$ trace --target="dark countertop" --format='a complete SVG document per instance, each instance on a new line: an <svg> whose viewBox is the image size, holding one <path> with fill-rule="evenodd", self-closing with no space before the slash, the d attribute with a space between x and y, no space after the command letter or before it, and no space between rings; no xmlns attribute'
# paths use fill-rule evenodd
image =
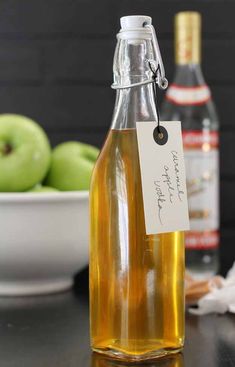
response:
<svg viewBox="0 0 235 367"><path fill-rule="evenodd" d="M89 346L89 336L88 303L87 284L83 288L80 284L84 284L84 279L77 279L78 285L76 291L55 295L40 297L16 298L0 298L0 367L120 367L126 367L127 363L108 361L96 355L92 356ZM183 355L180 355L150 363L148 367L230 367L235 366L235 316L227 314L222 316L213 315L203 316L195 316L186 314L186 342ZM145 366L142 362L140 366Z"/></svg>

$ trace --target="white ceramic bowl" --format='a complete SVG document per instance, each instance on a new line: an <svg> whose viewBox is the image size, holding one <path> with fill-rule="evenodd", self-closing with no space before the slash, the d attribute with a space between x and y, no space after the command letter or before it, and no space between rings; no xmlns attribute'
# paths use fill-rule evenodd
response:
<svg viewBox="0 0 235 367"><path fill-rule="evenodd" d="M0 193L0 295L27 295L49 293L65 290L72 286L74 274L88 264L88 206L89 196L88 191L82 192L14 193Z"/></svg>

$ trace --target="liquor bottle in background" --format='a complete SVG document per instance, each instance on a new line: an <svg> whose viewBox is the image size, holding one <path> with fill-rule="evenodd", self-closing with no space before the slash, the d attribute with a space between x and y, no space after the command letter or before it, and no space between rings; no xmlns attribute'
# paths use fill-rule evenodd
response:
<svg viewBox="0 0 235 367"><path fill-rule="evenodd" d="M126 360L142 360L177 352L182 348L184 341L184 236L182 232L175 232L152 235L146 235L139 159L138 155L136 121L157 121L157 115L153 92L152 83L117 90L116 99L111 127L94 169L91 183L90 194L90 299L91 347L95 351ZM121 18L121 29L117 36L117 44L114 59L114 81L119 87L150 80L152 76L147 62L156 57L151 38L151 32L143 24L151 24L151 18L144 16L130 16Z"/></svg>
<svg viewBox="0 0 235 367"><path fill-rule="evenodd" d="M204 79L200 66L201 56L201 15L196 12L181 12L175 15L175 54L176 68L173 82L168 89L161 113L161 120L178 120L182 122L185 159L191 231L185 233L186 259L186 267L195 277L206 278L216 273L218 269L219 222L219 166L218 143L218 119L210 90Z"/></svg>

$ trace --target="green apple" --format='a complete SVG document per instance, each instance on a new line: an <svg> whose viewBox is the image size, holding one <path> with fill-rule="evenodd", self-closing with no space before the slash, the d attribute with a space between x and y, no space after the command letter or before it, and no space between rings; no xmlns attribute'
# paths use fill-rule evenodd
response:
<svg viewBox="0 0 235 367"><path fill-rule="evenodd" d="M54 188L48 186L44 186L39 184L37 185L31 189L26 192L30 192L35 193L50 192L58 192L58 190Z"/></svg>
<svg viewBox="0 0 235 367"><path fill-rule="evenodd" d="M51 151L48 139L42 128L34 121L26 117L13 114L2 114L0 117L0 192L9 192L26 191L44 179L50 164Z"/></svg>
<svg viewBox="0 0 235 367"><path fill-rule="evenodd" d="M52 152L52 156L51 167L45 182L46 184L55 188L62 191L87 190L89 189L90 180L95 161L96 161L99 151L96 147L86 144L79 142L74 142L72 141L59 144Z"/></svg>

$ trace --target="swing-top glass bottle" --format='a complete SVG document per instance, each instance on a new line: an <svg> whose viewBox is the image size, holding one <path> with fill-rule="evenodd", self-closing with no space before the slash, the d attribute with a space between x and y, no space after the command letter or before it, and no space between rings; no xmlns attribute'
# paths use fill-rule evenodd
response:
<svg viewBox="0 0 235 367"><path fill-rule="evenodd" d="M179 232L150 235L146 236L141 182L136 133L136 121L156 121L157 117L152 86L150 83L132 88L118 89L111 127L93 172L90 194L90 214L91 218L90 239L90 300L91 346L93 350L116 358L135 361L149 359L179 351L184 344L184 252L183 233ZM121 18L121 30L117 36L118 40L114 58L114 83L121 86L137 83L151 79L148 60L157 59L150 30L144 27L144 23L151 24L151 18L143 16L131 16Z"/></svg>

